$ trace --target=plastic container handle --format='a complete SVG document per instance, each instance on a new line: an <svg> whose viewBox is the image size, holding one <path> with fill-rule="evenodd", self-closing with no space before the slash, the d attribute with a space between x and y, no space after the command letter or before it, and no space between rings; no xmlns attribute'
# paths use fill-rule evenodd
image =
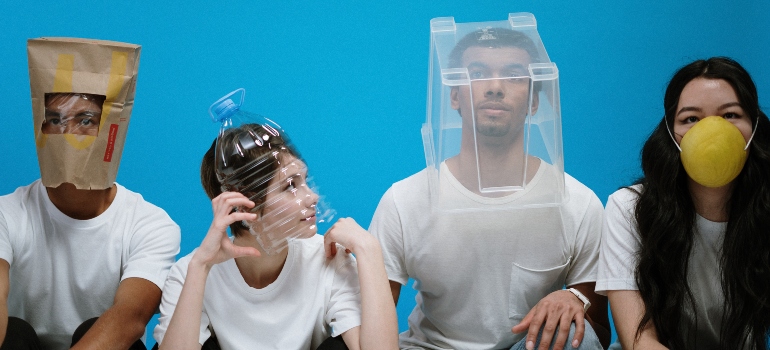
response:
<svg viewBox="0 0 770 350"><path fill-rule="evenodd" d="M239 110L242 105L244 101L245 95L245 88L239 88L224 96L212 104L209 109L209 113L211 117L214 122L221 122L225 120L230 118L233 114ZM241 91L240 101L237 105L229 98Z"/></svg>

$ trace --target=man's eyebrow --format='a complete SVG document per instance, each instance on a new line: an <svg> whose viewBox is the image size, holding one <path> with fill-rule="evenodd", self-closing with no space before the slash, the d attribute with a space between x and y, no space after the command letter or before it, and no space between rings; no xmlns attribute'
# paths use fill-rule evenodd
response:
<svg viewBox="0 0 770 350"><path fill-rule="evenodd" d="M61 113L57 111L53 111L48 109L45 110L45 115L48 116L60 116L61 114Z"/></svg>
<svg viewBox="0 0 770 350"><path fill-rule="evenodd" d="M489 66L488 65L481 62L472 62L468 64L467 68L469 69L474 68L478 69L479 68L487 68L488 70Z"/></svg>
<svg viewBox="0 0 770 350"><path fill-rule="evenodd" d="M75 116L82 116L86 115L91 116L99 116L101 115L101 111L91 110L83 110L85 111L81 111Z"/></svg>
<svg viewBox="0 0 770 350"><path fill-rule="evenodd" d="M515 64L509 64L505 66L506 69L523 70L528 70L528 67L522 64L518 63L513 63Z"/></svg>

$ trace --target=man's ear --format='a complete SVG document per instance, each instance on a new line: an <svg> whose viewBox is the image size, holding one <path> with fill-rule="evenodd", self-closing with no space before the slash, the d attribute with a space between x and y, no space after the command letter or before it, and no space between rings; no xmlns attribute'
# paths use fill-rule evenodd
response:
<svg viewBox="0 0 770 350"><path fill-rule="evenodd" d="M459 87L455 86L451 88L450 92L450 96L451 108L459 111L460 107L460 104L458 98Z"/></svg>
<svg viewBox="0 0 770 350"><path fill-rule="evenodd" d="M539 93L536 91L532 91L531 94L533 94L532 97L531 115L535 115L536 114L539 107Z"/></svg>

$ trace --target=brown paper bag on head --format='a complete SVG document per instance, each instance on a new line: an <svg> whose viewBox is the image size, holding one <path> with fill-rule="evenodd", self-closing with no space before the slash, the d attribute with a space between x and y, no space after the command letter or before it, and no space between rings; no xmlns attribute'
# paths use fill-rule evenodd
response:
<svg viewBox="0 0 770 350"><path fill-rule="evenodd" d="M141 46L133 44L96 40L69 38L39 38L29 40L27 45L35 138L42 182L47 187L56 187L65 182L74 184L78 189L109 189L116 179L134 100L136 81Z"/></svg>

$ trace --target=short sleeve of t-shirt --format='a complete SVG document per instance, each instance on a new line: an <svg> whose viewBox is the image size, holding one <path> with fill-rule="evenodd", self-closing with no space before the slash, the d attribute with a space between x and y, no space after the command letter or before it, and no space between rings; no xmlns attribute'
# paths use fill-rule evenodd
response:
<svg viewBox="0 0 770 350"><path fill-rule="evenodd" d="M180 246L180 229L163 210L140 199L135 208L138 219L133 224L127 260L124 265L124 270L121 281L132 277L142 278L152 282L162 289L170 267L174 262Z"/></svg>
<svg viewBox="0 0 770 350"><path fill-rule="evenodd" d="M381 199L369 227L369 232L378 239L382 247L384 263L389 280L397 282L404 285L408 282L409 277L405 266L403 232L400 217L395 200L393 186L385 192Z"/></svg>
<svg viewBox="0 0 770 350"><path fill-rule="evenodd" d="M354 258L350 255L342 253L337 255L334 259L335 269L328 306L326 310L325 321L331 328L331 336L335 337L361 324L361 309L360 290L356 263Z"/></svg>
<svg viewBox="0 0 770 350"><path fill-rule="evenodd" d="M577 206L568 204L569 210L580 209L576 211L582 215L576 216L574 223L576 231L575 236L575 243L573 247L573 255L574 259L565 282L568 286L596 281L597 275L597 266L601 240L602 228L604 209L600 201L593 192L586 188L580 195L572 194L572 198L587 198L580 201L586 205Z"/></svg>
<svg viewBox="0 0 770 350"><path fill-rule="evenodd" d="M9 234L9 230L8 223L6 220L4 212L0 210L0 258L11 264L13 263L13 251L11 243L11 238Z"/></svg>
<svg viewBox="0 0 770 350"><path fill-rule="evenodd" d="M599 294L606 295L607 290L638 290L635 280L635 270L637 263L636 254L640 246L640 240L635 228L634 209L638 195L630 189L624 188L615 192L609 197L605 211L605 218L602 233L602 242L599 256L598 275L595 291Z"/></svg>
<svg viewBox="0 0 770 350"><path fill-rule="evenodd" d="M153 332L154 339L160 344L164 337L169 325L179 299L186 277L188 266L192 256L196 252L194 251L175 263L170 270L162 292L162 298L160 306L160 315L158 323ZM208 327L210 323L204 307L201 317L199 343L202 344L209 338L211 334Z"/></svg>
<svg viewBox="0 0 770 350"><path fill-rule="evenodd" d="M6 195L0 197L0 259L6 260L11 266L13 263L15 250L18 255L20 249L25 248L18 245L23 244L19 239L19 235L22 235L26 231L22 229L20 220L22 221L27 218L26 213L23 207L24 203L23 198L28 195L30 186L18 187L13 193Z"/></svg>

